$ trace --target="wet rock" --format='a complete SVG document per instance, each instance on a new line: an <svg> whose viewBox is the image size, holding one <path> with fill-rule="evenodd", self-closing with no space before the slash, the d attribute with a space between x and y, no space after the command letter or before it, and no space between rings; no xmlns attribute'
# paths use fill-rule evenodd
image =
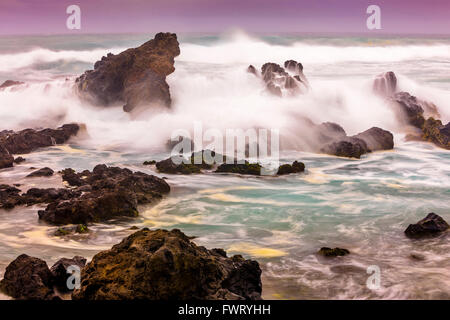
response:
<svg viewBox="0 0 450 320"><path fill-rule="evenodd" d="M323 247L319 250L318 254L319 254L326 257L331 257L344 256L351 253L350 252L350 251L346 249L340 248L333 248Z"/></svg>
<svg viewBox="0 0 450 320"><path fill-rule="evenodd" d="M219 299L241 299L254 300L261 299L261 271L256 261L246 260L241 256L226 257L224 253L197 246L185 235L177 229L171 231L142 229L126 238L109 250L98 253L82 271L81 288L73 292L72 296L73 300L177 300L200 299L204 300Z"/></svg>
<svg viewBox="0 0 450 320"><path fill-rule="evenodd" d="M71 274L69 268L79 268L80 271L86 264L86 259L80 256L76 256L71 259L63 258L59 260L52 266L50 270L52 274L54 286L55 285L59 291L65 292L70 291L67 285L67 281Z"/></svg>
<svg viewBox="0 0 450 320"><path fill-rule="evenodd" d="M18 156L20 157L15 158L14 161L15 164L19 164L26 161L26 159L22 157Z"/></svg>
<svg viewBox="0 0 450 320"><path fill-rule="evenodd" d="M108 167L105 165L97 165L92 172L86 170L80 173L77 173L71 169L63 170L62 177L69 185L86 188L84 192L80 192L80 188L76 188L81 195L68 201L58 199L50 203L46 209L38 212L39 218L49 223L58 225L65 224L87 224L91 222L99 222L122 217L136 217L138 214L137 205L152 203L162 198L162 196L170 191L169 185L162 179L155 176L116 167Z"/></svg>
<svg viewBox="0 0 450 320"><path fill-rule="evenodd" d="M22 254L9 264L6 269L3 280L0 281L0 290L6 294L16 299L27 300L50 300L56 298L53 289L53 276L48 267L46 262L40 259L28 256L29 255Z"/></svg>
<svg viewBox="0 0 450 320"><path fill-rule="evenodd" d="M0 209L11 209L15 207L17 205L21 203L21 199L20 194L21 190L15 187L14 187L2 184L4 185L0 185Z"/></svg>
<svg viewBox="0 0 450 320"><path fill-rule="evenodd" d="M385 150L389 150L394 148L393 134L390 132L377 127L373 127L352 137L357 138L362 140L366 142L367 147L372 151Z"/></svg>
<svg viewBox="0 0 450 320"><path fill-rule="evenodd" d="M433 118L428 118L424 123L422 130L422 140L428 141L433 143L439 147L444 148L450 150L450 122L444 126L440 120L436 120Z"/></svg>
<svg viewBox="0 0 450 320"><path fill-rule="evenodd" d="M253 65L251 65L247 68L247 72L253 74L257 76L258 74L257 70L256 69Z"/></svg>
<svg viewBox="0 0 450 320"><path fill-rule="evenodd" d="M0 89L4 89L4 88L20 85L25 83L23 82L11 80L7 80L0 85Z"/></svg>
<svg viewBox="0 0 450 320"><path fill-rule="evenodd" d="M291 164L284 164L280 166L277 172L277 175L282 175L295 173L304 172L305 168L305 167L304 163L296 161L295 161Z"/></svg>
<svg viewBox="0 0 450 320"><path fill-rule="evenodd" d="M407 237L412 238L423 238L438 235L445 231L449 229L449 225L443 218L438 215L434 213L429 213L426 217L415 224L410 224L404 232Z"/></svg>
<svg viewBox="0 0 450 320"><path fill-rule="evenodd" d="M48 177L53 175L54 173L54 171L50 168L46 167L35 171L26 176L27 178L34 177Z"/></svg>
<svg viewBox="0 0 450 320"><path fill-rule="evenodd" d="M157 33L153 39L136 48L129 49L117 55L110 54L94 64L94 70L87 71L75 81L82 96L104 106L112 105L116 103L125 103L124 110L128 112L141 105L160 104L169 107L171 103L169 87L165 77L174 72L174 58L180 54L179 44L176 35L171 33Z"/></svg>
<svg viewBox="0 0 450 320"><path fill-rule="evenodd" d="M14 159L12 155L1 145L0 146L0 169L9 168L9 167L13 167Z"/></svg>
<svg viewBox="0 0 450 320"><path fill-rule="evenodd" d="M256 163L250 163L246 161L243 163L239 163L235 161L235 163L224 163L218 166L217 170L214 172L219 173L229 173L247 175L255 175L257 176L261 175L261 171L262 167L260 164Z"/></svg>
<svg viewBox="0 0 450 320"><path fill-rule="evenodd" d="M189 161L180 156L181 157L171 157L165 160L160 161L156 163L156 168L160 173L177 174L194 174L201 173L201 167L197 165L190 163L183 163Z"/></svg>
<svg viewBox="0 0 450 320"><path fill-rule="evenodd" d="M4 131L0 132L0 155L2 150L6 150L11 154L24 154L32 152L39 148L52 146L58 144L66 143L71 137L76 135L80 129L79 124L67 124L57 129L46 129L42 130L26 129L18 132L10 131Z"/></svg>
<svg viewBox="0 0 450 320"><path fill-rule="evenodd" d="M420 100L406 92L398 92L392 97L396 103L396 107L397 115L400 120L405 119L406 124L408 124L420 129L421 129L425 121L424 114L424 109L422 108L422 104Z"/></svg>
<svg viewBox="0 0 450 320"><path fill-rule="evenodd" d="M324 153L341 157L357 158L358 159L363 155L370 152L365 141L361 139L355 138L350 137L343 140L331 143L321 148L320 151Z"/></svg>
<svg viewBox="0 0 450 320"><path fill-rule="evenodd" d="M154 160L150 160L152 161L145 161L144 160L143 165L149 166L147 165L155 165L156 163L156 161Z"/></svg>

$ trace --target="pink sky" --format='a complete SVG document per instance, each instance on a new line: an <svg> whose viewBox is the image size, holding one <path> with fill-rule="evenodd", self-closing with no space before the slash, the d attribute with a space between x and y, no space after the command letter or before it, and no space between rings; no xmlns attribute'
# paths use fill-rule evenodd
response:
<svg viewBox="0 0 450 320"><path fill-rule="evenodd" d="M366 8L371 4L380 5L382 12L382 33L435 34L450 34L450 0L235 0L70 0L0 0L0 34L32 34L89 33L154 32L163 31L186 32L217 32L238 28L254 32L281 32L360 33L369 32L366 27ZM80 5L82 13L82 29L78 31L66 29L66 7L73 4Z"/></svg>

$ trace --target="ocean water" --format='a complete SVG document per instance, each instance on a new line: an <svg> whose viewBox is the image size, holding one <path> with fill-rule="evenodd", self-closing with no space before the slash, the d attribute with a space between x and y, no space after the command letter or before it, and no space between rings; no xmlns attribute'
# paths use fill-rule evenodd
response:
<svg viewBox="0 0 450 320"><path fill-rule="evenodd" d="M374 39L349 37L327 37L291 35L253 35L235 31L227 34L195 34L179 35L181 54L176 60L176 72L167 77L173 100L172 109L130 117L120 107L101 108L88 105L73 93L73 80L107 52L117 53L145 42L154 35L107 35L8 37L0 38L0 82L9 79L25 81L26 85L0 91L0 129L21 129L29 127L54 127L71 121L86 123L88 135L63 146L57 146L26 155L27 162L13 168L0 171L0 183L21 183L23 190L33 186L62 186L59 176L48 179L23 179L32 167L91 169L98 163L114 164L168 178L173 192L158 204L140 208L141 216L135 219L92 225L90 235L63 239L51 235L57 228L38 222L37 206L0 212L0 274L17 255L25 253L45 259L50 264L62 257L81 255L90 258L99 251L109 248L130 233L129 226L172 229L177 227L187 234L196 237L195 242L209 248L222 247L230 254L240 254L259 261L262 269L263 297L267 299L450 299L450 245L447 237L415 241L406 238L403 233L406 227L433 211L450 222L450 152L426 143L404 141L405 134L389 106L370 91L374 76L386 71L394 71L398 76L400 89L436 103L444 123L450 121L450 38L414 38L386 37ZM281 154L281 162L303 161L307 168L304 174L279 177L251 177L209 174L186 176L159 174L153 168L140 165L144 160L163 159L169 155L163 146L175 129L192 131L194 123L200 121L204 127L223 131L229 128L277 128L287 143ZM305 116L316 122L332 121L340 124L350 136L376 125L394 133L395 150L364 155L360 160L339 158L300 151L307 133L297 119ZM245 71L249 63L259 68L265 62L283 63L287 58L301 61L312 88L306 95L279 98L266 95L260 82ZM323 246L348 248L352 254L338 259L323 259L315 253ZM379 266L381 273L381 287L373 291L366 286L368 266Z"/></svg>

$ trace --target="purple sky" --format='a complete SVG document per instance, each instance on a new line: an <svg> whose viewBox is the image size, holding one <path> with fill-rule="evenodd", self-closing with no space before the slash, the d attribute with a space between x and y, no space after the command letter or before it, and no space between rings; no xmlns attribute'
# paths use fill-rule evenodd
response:
<svg viewBox="0 0 450 320"><path fill-rule="evenodd" d="M382 33L437 34L450 34L450 0L444 0L125 0L0 0L0 34L22 34L99 33L144 32L152 33L159 31L190 32L215 32L238 28L254 32L281 32L358 33L369 32L366 27L366 8L371 4L380 5L382 12ZM80 5L82 13L82 30L67 30L66 25L66 7L73 4Z"/></svg>

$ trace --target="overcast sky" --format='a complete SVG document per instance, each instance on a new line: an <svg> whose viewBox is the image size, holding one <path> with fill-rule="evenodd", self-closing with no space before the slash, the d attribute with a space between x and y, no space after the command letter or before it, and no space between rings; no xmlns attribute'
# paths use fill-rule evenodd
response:
<svg viewBox="0 0 450 320"><path fill-rule="evenodd" d="M188 32L218 32L238 28L254 32L276 32L361 33L368 32L366 25L366 9L371 4L379 5L381 9L382 32L389 34L399 33L406 34L450 34L450 0L125 0L0 0L0 34L120 33L125 32L146 32L151 33L161 31ZM67 30L66 25L67 16L66 8L74 3L81 7L81 30Z"/></svg>

